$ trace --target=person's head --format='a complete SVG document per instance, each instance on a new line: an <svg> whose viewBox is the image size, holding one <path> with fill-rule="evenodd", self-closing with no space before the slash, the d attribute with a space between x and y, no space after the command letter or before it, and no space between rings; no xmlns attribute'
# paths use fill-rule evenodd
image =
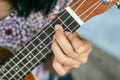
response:
<svg viewBox="0 0 120 80"><path fill-rule="evenodd" d="M41 10L42 11L46 14L49 13L49 12L53 7L56 3L57 0L8 0L12 6L17 12L18 10L18 12L20 15L25 16L30 15L28 14L32 11L36 12Z"/></svg>

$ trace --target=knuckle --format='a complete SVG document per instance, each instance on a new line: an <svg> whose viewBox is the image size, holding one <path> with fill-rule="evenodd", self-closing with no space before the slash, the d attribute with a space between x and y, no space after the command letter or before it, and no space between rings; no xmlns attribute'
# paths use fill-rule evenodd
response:
<svg viewBox="0 0 120 80"><path fill-rule="evenodd" d="M89 54L92 50L92 46L89 42L88 47L88 52Z"/></svg>
<svg viewBox="0 0 120 80"><path fill-rule="evenodd" d="M88 41L86 41L86 45L85 47L89 52L92 48L92 46L90 42Z"/></svg>
<svg viewBox="0 0 120 80"><path fill-rule="evenodd" d="M85 58L81 60L82 64L88 63L87 62L87 58Z"/></svg>
<svg viewBox="0 0 120 80"><path fill-rule="evenodd" d="M74 49L67 48L65 51L65 53L69 55L69 56L73 56L74 51L72 50Z"/></svg>
<svg viewBox="0 0 120 80"><path fill-rule="evenodd" d="M83 46L79 45L81 46L78 47L80 52L86 53L90 53L92 50L92 46L90 42L89 41L85 41L83 44Z"/></svg>
<svg viewBox="0 0 120 80"><path fill-rule="evenodd" d="M67 62L66 59L62 58L63 59L58 59L59 63L61 64L65 64Z"/></svg>
<svg viewBox="0 0 120 80"><path fill-rule="evenodd" d="M66 72L65 71L61 71L61 73L58 73L60 77L61 76L65 76L66 74Z"/></svg>
<svg viewBox="0 0 120 80"><path fill-rule="evenodd" d="M80 46L76 47L77 52L79 52L80 53L85 51L85 48L83 46L79 45Z"/></svg>
<svg viewBox="0 0 120 80"><path fill-rule="evenodd" d="M75 69L80 67L80 64L77 64L72 67L75 68Z"/></svg>

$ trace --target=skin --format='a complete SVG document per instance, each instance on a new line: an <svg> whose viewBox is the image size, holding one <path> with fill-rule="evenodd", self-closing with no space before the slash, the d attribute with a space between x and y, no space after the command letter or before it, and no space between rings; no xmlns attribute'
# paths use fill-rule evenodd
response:
<svg viewBox="0 0 120 80"><path fill-rule="evenodd" d="M5 17L13 11L10 4L7 2L3 0L0 0L0 20L4 19Z"/></svg>
<svg viewBox="0 0 120 80"><path fill-rule="evenodd" d="M90 53L92 48L90 42L89 42L86 40L80 37L77 32L73 33L65 31L64 33L62 26L58 25L56 25L55 28L55 34L53 38L52 45L52 47L51 45L54 55L55 56L51 56L48 60L46 60L45 64L50 70L52 72L61 76L63 76L67 74L73 70L77 68L82 64L86 63L88 58L89 53ZM11 6L9 5L10 4L4 1L0 1L0 18L1 20L6 17L6 16L12 12ZM56 15L55 14L48 17L52 20L55 19Z"/></svg>

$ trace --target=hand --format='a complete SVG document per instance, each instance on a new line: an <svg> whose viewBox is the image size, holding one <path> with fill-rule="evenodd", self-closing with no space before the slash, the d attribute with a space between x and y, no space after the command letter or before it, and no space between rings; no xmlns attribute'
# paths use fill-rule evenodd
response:
<svg viewBox="0 0 120 80"><path fill-rule="evenodd" d="M55 71L56 71L58 75L62 76L68 73L74 69L78 68L81 64L83 64L87 62L88 56L91 51L91 44L86 40L82 38L81 39L77 33L63 32L63 28L59 25L58 24L55 28L56 30L55 35L52 42L52 49L55 56L54 55L53 63L53 67Z"/></svg>

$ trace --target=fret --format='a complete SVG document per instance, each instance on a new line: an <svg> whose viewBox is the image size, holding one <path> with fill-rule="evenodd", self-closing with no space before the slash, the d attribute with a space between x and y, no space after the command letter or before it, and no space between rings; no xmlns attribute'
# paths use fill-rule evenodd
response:
<svg viewBox="0 0 120 80"><path fill-rule="evenodd" d="M22 71L23 69L24 73L20 72L18 72L24 74L27 70L29 70L28 66L23 65L25 66L24 67L22 67Z"/></svg>
<svg viewBox="0 0 120 80"><path fill-rule="evenodd" d="M52 54L51 46L51 42L53 37L54 32L55 34L54 27L57 23L58 24L62 25L65 32L66 31L71 31L71 32L76 30L82 24L89 19L99 13L101 13L108 9L110 7L118 1L113 1L112 0L111 5L107 5L107 7L103 3L102 8L100 4L98 5L100 5L98 9L97 10L97 6L93 6L93 4L101 2L102 1L92 0L94 1L88 0L90 1L73 0L73 3L69 6L71 7L67 7L61 14L56 17L58 18L53 21L46 27L35 37L27 44L26 43L26 47L25 47L18 52L17 55L16 55L1 68L0 69L0 77L9 80L23 80L23 77L29 72L36 66L41 63L42 60L46 58L48 55ZM92 13L92 11L96 9L96 12ZM82 18L78 18L79 15ZM90 10L87 9L90 8ZM104 11L101 11L102 10Z"/></svg>
<svg viewBox="0 0 120 80"><path fill-rule="evenodd" d="M63 21L65 21L70 15L66 10L64 11L60 14L61 16L57 16ZM61 14L62 14L63 15L61 15Z"/></svg>
<svg viewBox="0 0 120 80"><path fill-rule="evenodd" d="M34 56L38 54L40 52L36 49L34 50L32 51L34 52L32 52Z"/></svg>
<svg viewBox="0 0 120 80"><path fill-rule="evenodd" d="M8 64L11 66L14 66L15 64L16 63L12 61Z"/></svg>
<svg viewBox="0 0 120 80"><path fill-rule="evenodd" d="M21 59L25 56L21 51L21 54L17 54L19 55L17 56L20 60Z"/></svg>
<svg viewBox="0 0 120 80"><path fill-rule="evenodd" d="M9 77L11 77L10 73L6 74L6 76L2 79L9 79Z"/></svg>
<svg viewBox="0 0 120 80"><path fill-rule="evenodd" d="M29 60L26 58L25 58L21 61L25 64L28 63Z"/></svg>
<svg viewBox="0 0 120 80"><path fill-rule="evenodd" d="M20 77L24 74L25 74L25 73L27 69L23 69L24 73L21 71L18 72L19 75L22 75L17 79L19 80ZM23 80L22 78L21 80ZM17 76L16 75L16 77L17 77Z"/></svg>
<svg viewBox="0 0 120 80"><path fill-rule="evenodd" d="M32 58L31 63L33 63L32 67L37 61L38 61L40 60L36 57L37 58Z"/></svg>
<svg viewBox="0 0 120 80"><path fill-rule="evenodd" d="M42 42L40 42L38 37L37 37L33 40L35 41L30 42L32 43L36 46L37 45L41 43Z"/></svg>
<svg viewBox="0 0 120 80"><path fill-rule="evenodd" d="M30 51L30 49L29 51L27 47L24 47L23 51L20 53L23 53L23 55L27 55Z"/></svg>
<svg viewBox="0 0 120 80"><path fill-rule="evenodd" d="M20 68L24 66L25 64L22 62L17 65L20 67Z"/></svg>
<svg viewBox="0 0 120 80"><path fill-rule="evenodd" d="M34 64L39 61L39 63L46 58L45 56L50 54L51 52L52 54L51 47L51 42L54 32L54 27L51 25L50 24L46 30L41 32L43 34L40 34L33 40L24 48L23 49L21 52L21 56L20 54L17 56L18 57L12 60L16 63L19 62L19 64L15 65L18 67L14 67L14 69L9 72L13 74L14 74L14 78L19 78L20 76L21 75L22 75L28 71L29 68L30 70L31 66L35 66ZM63 23L62 25L66 26L64 27L67 28L66 25L67 24L68 24L67 20L66 22L62 21L63 17L62 19L59 19L55 22L60 22L60 24ZM21 59L23 58L22 63L18 61ZM11 74L7 73L7 76L10 77L10 75ZM73 25L77 23L72 23L74 24L70 24ZM17 73L14 72L15 69L16 71ZM14 65L12 62L12 66ZM5 66L8 68L10 67ZM17 71L18 70L20 69L20 71ZM73 18L69 19L72 21L71 19ZM11 79L13 79L12 77ZM28 56L25 56L26 55Z"/></svg>
<svg viewBox="0 0 120 80"><path fill-rule="evenodd" d="M54 31L54 29L52 26L48 26L48 27L45 31L47 35L52 34L50 33Z"/></svg>
<svg viewBox="0 0 120 80"><path fill-rule="evenodd" d="M50 37L50 36L43 42L45 46L46 45L49 44L52 39Z"/></svg>
<svg viewBox="0 0 120 80"><path fill-rule="evenodd" d="M66 26L70 27L68 25L74 20L72 16L68 16L70 17L65 21L64 20L64 24L66 24Z"/></svg>
<svg viewBox="0 0 120 80"><path fill-rule="evenodd" d="M35 48L32 52L34 56L38 54L44 47L43 44L40 44L40 47L39 45L35 47ZM43 55L42 52L41 55Z"/></svg>
<svg viewBox="0 0 120 80"><path fill-rule="evenodd" d="M20 76L21 75L15 75L15 77L12 77L18 79Z"/></svg>
<svg viewBox="0 0 120 80"><path fill-rule="evenodd" d="M61 24L62 22L61 21L57 19L58 20L53 21L50 25L50 26L54 26L53 27L57 24ZM48 27L49 27L49 26L48 25Z"/></svg>
<svg viewBox="0 0 120 80"><path fill-rule="evenodd" d="M30 50L30 51L36 47L32 44L28 44L30 45L26 47Z"/></svg>
<svg viewBox="0 0 120 80"><path fill-rule="evenodd" d="M8 65L5 67L6 71L11 69L12 68Z"/></svg>
<svg viewBox="0 0 120 80"><path fill-rule="evenodd" d="M13 76L9 79L12 80L14 78L19 77L17 76L21 77L18 75L22 75L23 74L29 69L26 65L26 63L24 66L17 71L16 72L14 75L11 75Z"/></svg>
<svg viewBox="0 0 120 80"><path fill-rule="evenodd" d="M46 33L43 31L42 30L42 34L38 35L39 40L42 41L47 37Z"/></svg>
<svg viewBox="0 0 120 80"><path fill-rule="evenodd" d="M80 26L75 20L73 21L68 25L71 30L74 31L80 27ZM75 30L75 28L76 28L76 29Z"/></svg>
<svg viewBox="0 0 120 80"><path fill-rule="evenodd" d="M78 26L74 27L72 31L76 31L78 28L79 26L80 28L80 25L76 25Z"/></svg>
<svg viewBox="0 0 120 80"><path fill-rule="evenodd" d="M2 75L3 74L7 72L7 70L8 69L4 68L2 69L1 70Z"/></svg>
<svg viewBox="0 0 120 80"><path fill-rule="evenodd" d="M0 79L2 75L3 75L1 71L0 72Z"/></svg>

